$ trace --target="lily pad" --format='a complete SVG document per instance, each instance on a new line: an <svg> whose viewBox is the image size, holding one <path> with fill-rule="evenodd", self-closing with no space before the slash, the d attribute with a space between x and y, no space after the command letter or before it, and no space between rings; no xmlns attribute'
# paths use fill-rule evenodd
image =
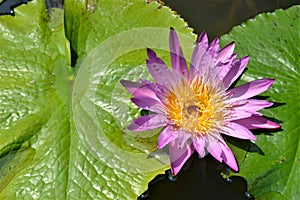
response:
<svg viewBox="0 0 300 200"><path fill-rule="evenodd" d="M0 44L1 48L0 57L0 128L0 169L1 173L0 182L0 199L47 199L51 198L62 199L67 195L68 167L70 150L69 95L69 82L68 78L71 73L69 58L69 44L64 35L63 16L61 11L57 10L52 14L60 16L58 24L50 19L45 11L45 4L41 1L33 1L28 4L18 7L15 11L15 16L0 16Z"/></svg>
<svg viewBox="0 0 300 200"><path fill-rule="evenodd" d="M300 151L299 144L300 92L299 85L300 39L299 35L300 29L299 21L300 6L295 6L285 10L277 10L273 13L262 14L233 29L229 34L225 35L221 38L222 43L225 44L231 41L235 41L236 45L236 52L241 56L251 55L250 61L248 65L248 70L243 74L241 82L248 81L262 77L275 79L275 83L268 91L263 94L262 98L266 98L275 103L273 107L263 110L263 114L282 125L282 130L277 132L257 131L257 140L255 144L260 148L263 154L257 152L245 152L244 150L235 148L233 152L239 155L244 153L245 157L239 158L240 172L237 174L246 178L249 185L250 193L259 199L299 199L299 171L300 167L299 160Z"/></svg>

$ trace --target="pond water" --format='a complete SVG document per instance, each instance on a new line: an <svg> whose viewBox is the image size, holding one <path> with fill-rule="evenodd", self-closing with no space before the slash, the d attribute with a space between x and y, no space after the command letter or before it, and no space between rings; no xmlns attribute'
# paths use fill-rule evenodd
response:
<svg viewBox="0 0 300 200"><path fill-rule="evenodd" d="M260 13L267 12L271 12L275 10L280 8L284 9L294 5L300 4L300 0L232 0L163 0L164 4L170 7L179 14L187 21L190 27L194 28L196 33L199 34L205 30L211 40L216 37L229 32L233 26L238 25L244 22L248 19L253 17Z"/></svg>

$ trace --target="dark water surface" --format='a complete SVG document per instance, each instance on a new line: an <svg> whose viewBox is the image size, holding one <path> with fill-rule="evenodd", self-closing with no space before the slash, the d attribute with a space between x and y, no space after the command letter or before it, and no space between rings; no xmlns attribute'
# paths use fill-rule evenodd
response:
<svg viewBox="0 0 300 200"><path fill-rule="evenodd" d="M225 167L208 154L204 159L200 159L195 152L185 165L180 173L176 177L172 177L170 170L167 170L165 174L159 175L149 183L149 189L137 199L142 200L196 200L200 199L207 200L223 199L234 200L254 200L253 196L247 192L247 183L245 179L241 177L235 176L225 179L221 178L220 171L225 171L229 169Z"/></svg>
<svg viewBox="0 0 300 200"><path fill-rule="evenodd" d="M207 32L211 40L216 37L229 32L232 28L232 27L240 24L246 21L247 19L255 17L257 14L265 12L271 12L278 8L284 9L294 5L300 4L300 0L163 0L164 4L170 7L179 14L187 21L190 27L194 28L196 33L199 34L203 31Z"/></svg>

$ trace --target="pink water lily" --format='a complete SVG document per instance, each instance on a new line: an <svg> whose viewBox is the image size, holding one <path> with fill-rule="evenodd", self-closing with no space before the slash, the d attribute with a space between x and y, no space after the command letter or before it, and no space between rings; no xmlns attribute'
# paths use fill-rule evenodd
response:
<svg viewBox="0 0 300 200"><path fill-rule="evenodd" d="M235 45L231 43L219 50L219 38L215 39L209 44L206 33L201 34L195 47L190 62L189 69L182 52L176 32L172 28L170 31L169 41L172 70L170 70L164 62L151 49L147 49L148 58L146 62L149 71L154 79L155 83L145 80L138 82L134 82L123 80L121 82L124 87L133 95L132 101L140 108L150 111L150 114L142 116L136 119L129 125L128 129L135 131L143 131L161 127L165 127L158 137L158 148L160 149L169 144L169 149L172 174L176 175L190 156L196 150L201 158L209 153L220 162L224 162L234 170L238 172L238 167L234 156L224 140L222 134L242 139L255 140L256 138L250 130L259 128L274 129L279 128L279 125L263 117L258 111L274 104L265 100L248 99L265 91L273 84L274 80L270 79L261 79L249 82L235 88L229 88L242 73L246 67L249 57L244 57L236 60L237 55L233 53Z"/></svg>

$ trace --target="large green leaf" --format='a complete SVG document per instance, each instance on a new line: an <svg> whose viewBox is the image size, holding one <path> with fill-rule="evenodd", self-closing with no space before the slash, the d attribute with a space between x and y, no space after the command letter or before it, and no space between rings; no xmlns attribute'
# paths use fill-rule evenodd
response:
<svg viewBox="0 0 300 200"><path fill-rule="evenodd" d="M183 20L168 9L156 3L148 4L141 0L116 0L110 1L89 2L65 1L65 16L66 34L71 43L71 51L64 35L63 12L57 10L52 12L51 21L47 14L43 1L33 1L16 9L16 16L2 16L0 23L0 42L1 46L0 61L1 78L0 87L1 110L0 137L0 199L115 199L134 199L146 189L148 183L156 174L164 171L168 166L168 155L164 152L154 152L156 144L157 132L150 132L143 135L124 134L127 124L140 110L134 109L128 113L125 106L125 113L117 112L125 104L119 100L129 101L129 96L124 89L119 87L119 80L128 72L127 79L140 77L133 72L144 71L145 55L146 47L160 49L162 56L167 57L168 41L168 33L171 26L182 32L181 36L190 47L195 38ZM72 60L76 65L74 70L70 68L70 52L72 52ZM73 71L77 72L75 80Z"/></svg>
<svg viewBox="0 0 300 200"><path fill-rule="evenodd" d="M222 37L222 43L225 44L233 40L236 42L236 51L241 56L250 55L251 57L247 70L242 77L242 81L248 81L259 78L265 77L275 79L275 83L263 96L276 103L274 107L263 111L266 116L271 117L274 121L278 121L282 126L282 130L278 132L261 132L257 136L256 144L262 151L265 155L261 155L257 152L246 152L240 149L235 148L235 154L240 155L246 155L246 158L239 156L240 171L238 175L245 177L249 183L250 191L258 199L299 199L299 158L300 154L299 139L300 97L299 80L300 46L300 7L296 6L286 10L278 10L274 13L262 14L238 27L234 28L229 34Z"/></svg>
<svg viewBox="0 0 300 200"><path fill-rule="evenodd" d="M64 34L64 28L62 22L63 12L53 12L53 20L49 21L43 2L33 2L27 5L21 6L16 10L16 16L0 16L0 44L1 48L0 57L0 128L0 199L39 199L51 198L62 199L67 195L68 171L70 137L69 126L69 84L68 77L70 73L69 52L69 46Z"/></svg>
<svg viewBox="0 0 300 200"><path fill-rule="evenodd" d="M168 34L171 26L182 32L181 36L191 49L195 38L190 29L186 29L186 24L166 7L161 7L156 3L146 4L145 1L136 0L118 1L114 0L109 2L105 1L99 1L95 4L89 1L83 2L65 1L66 34L72 45L74 55L78 56L75 66L76 74L73 90L73 103L74 127L79 135L72 135L71 139L76 155L71 155L70 166L70 187L74 189L68 194L72 197L110 198L129 199L134 199L146 189L149 181L155 176L170 167L167 152L155 152L157 144L157 131L147 132L136 134L129 132L126 128L130 121L139 114L139 110L130 101L130 96L120 84L120 79L135 80L148 76L145 65L146 55L146 47L158 49L164 57L168 57ZM95 168L94 172L90 173L91 167ZM77 162L79 158L85 162ZM88 184L93 184L92 189Z"/></svg>

